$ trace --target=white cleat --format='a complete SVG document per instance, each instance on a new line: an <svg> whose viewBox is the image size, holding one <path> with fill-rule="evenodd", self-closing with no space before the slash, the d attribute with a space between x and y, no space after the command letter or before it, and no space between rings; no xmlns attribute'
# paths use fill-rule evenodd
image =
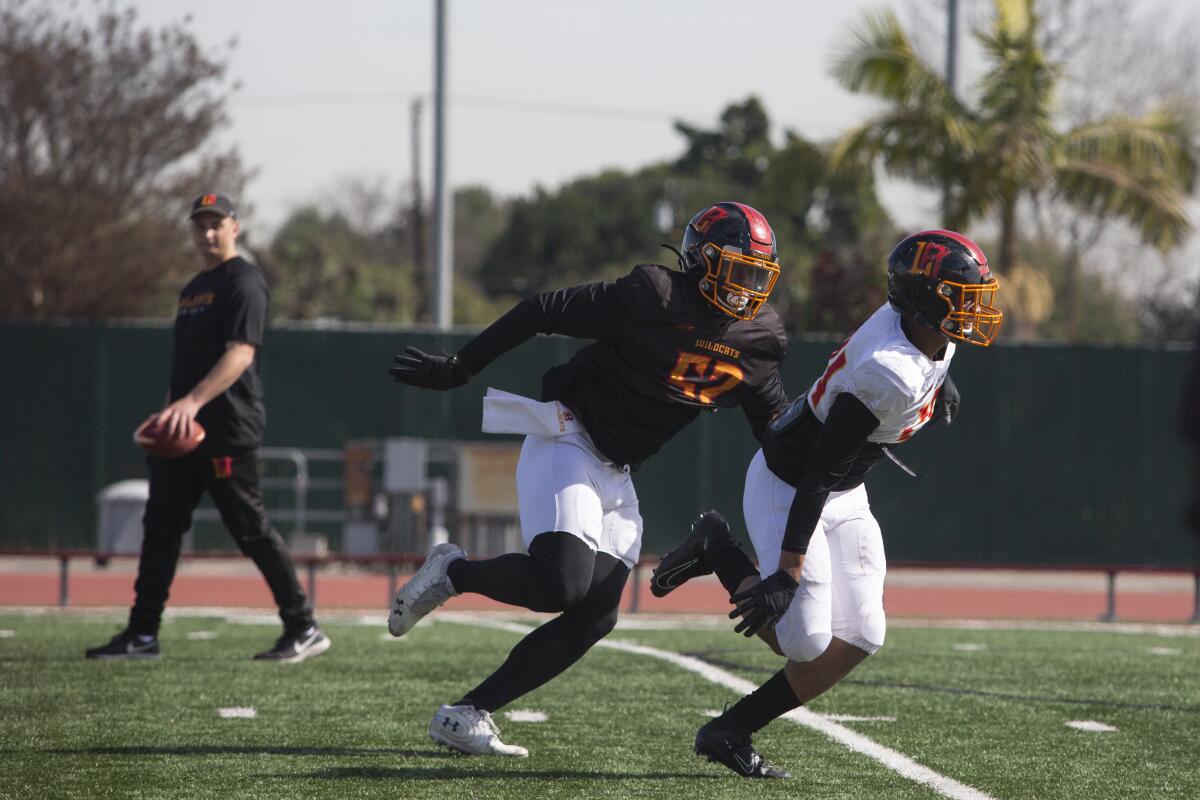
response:
<svg viewBox="0 0 1200 800"><path fill-rule="evenodd" d="M528 757L528 751L523 747L505 744L500 740L498 727L488 712L479 710L469 705L452 706L442 704L430 724L429 733L433 741L460 753L471 755L496 755L516 757Z"/></svg>
<svg viewBox="0 0 1200 800"><path fill-rule="evenodd" d="M419 620L458 593L447 576L447 569L452 562L466 558L465 550L458 546L447 542L434 547L424 563L408 582L397 591L393 599L388 620L388 630L392 636L399 637L408 632Z"/></svg>

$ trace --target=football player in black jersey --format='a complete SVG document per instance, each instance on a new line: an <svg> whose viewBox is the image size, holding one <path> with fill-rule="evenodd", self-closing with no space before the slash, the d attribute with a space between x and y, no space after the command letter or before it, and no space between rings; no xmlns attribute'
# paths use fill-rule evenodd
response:
<svg viewBox="0 0 1200 800"><path fill-rule="evenodd" d="M455 703L441 706L429 729L435 741L468 754L526 755L524 748L502 743L490 714L563 672L615 626L622 589L640 554L642 520L630 473L703 411L741 406L757 438L787 402L778 371L787 344L782 322L766 301L780 273L775 237L764 215L743 203L721 202L699 211L687 225L678 255L681 272L657 265L639 265L619 280L550 291L524 300L452 356L430 355L409 346L390 371L397 382L444 391L464 384L496 358L540 332L595 340L544 375L541 402L527 399L529 414L550 413L562 424L556 431L528 428L516 472L522 530L528 552L472 562L456 544L438 544L417 574L396 594L389 619L389 630L398 637L450 596L469 591L531 610L561 614L523 638L496 671Z"/></svg>
<svg viewBox="0 0 1200 800"><path fill-rule="evenodd" d="M652 593L661 597L691 577L715 571L735 607L729 617L741 618L735 630L749 636L758 633L774 651L788 659L783 669L762 686L701 728L695 739L696 752L750 779L787 777L787 773L765 762L751 745L751 735L773 719L823 693L883 645L886 625L883 603L885 557L881 530L870 509L863 480L872 467L931 420L944 419L948 425L960 401L947 372L958 342L987 347L998 333L1003 313L991 305L997 288L982 251L969 239L953 231L931 230L905 237L888 257L888 300L833 353L827 367L808 391L771 422L747 473L743 509L759 564L734 547L726 521L716 511L701 515L687 540L663 558L651 581Z"/></svg>

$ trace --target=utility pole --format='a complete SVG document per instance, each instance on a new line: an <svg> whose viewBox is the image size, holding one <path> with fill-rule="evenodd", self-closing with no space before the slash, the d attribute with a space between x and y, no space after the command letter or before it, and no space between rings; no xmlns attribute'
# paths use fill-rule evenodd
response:
<svg viewBox="0 0 1200 800"><path fill-rule="evenodd" d="M947 0L948 11L947 27L946 80L952 94L956 94L957 64L958 11L958 0Z"/></svg>
<svg viewBox="0 0 1200 800"><path fill-rule="evenodd" d="M946 62L946 81L951 97L956 96L957 65L958 7L958 0L947 0L947 39ZM942 213L943 227L949 227L952 208L951 185L950 177L946 174L943 178Z"/></svg>
<svg viewBox="0 0 1200 800"><path fill-rule="evenodd" d="M429 317L427 310L432 304L426 256L426 237L421 176L421 118L423 102L422 98L415 98L410 105L411 125L412 189L411 222L414 270L414 280L417 290L417 321L428 321Z"/></svg>
<svg viewBox="0 0 1200 800"><path fill-rule="evenodd" d="M446 0L435 0L434 170L434 232L433 239L435 275L434 323L439 330L448 330L452 324L453 242L453 210L451 193L447 187L446 166L446 128L445 97L446 49L445 32Z"/></svg>

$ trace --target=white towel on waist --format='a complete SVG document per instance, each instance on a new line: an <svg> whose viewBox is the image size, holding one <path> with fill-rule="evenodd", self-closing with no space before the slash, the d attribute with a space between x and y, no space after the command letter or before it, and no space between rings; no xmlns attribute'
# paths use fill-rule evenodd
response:
<svg viewBox="0 0 1200 800"><path fill-rule="evenodd" d="M500 433L529 434L552 437L581 432L585 429L571 410L558 401L541 402L519 395L489 387L483 402L482 431L489 433Z"/></svg>

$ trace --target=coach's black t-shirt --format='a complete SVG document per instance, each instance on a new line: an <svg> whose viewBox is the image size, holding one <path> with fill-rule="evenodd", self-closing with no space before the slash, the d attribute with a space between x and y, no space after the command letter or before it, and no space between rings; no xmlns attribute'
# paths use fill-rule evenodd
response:
<svg viewBox="0 0 1200 800"><path fill-rule="evenodd" d="M778 370L786 348L786 338L780 318L769 305L764 305L753 321L736 320L713 309L700 295L694 277L657 265L639 265L621 279L552 291L526 299L464 347L457 355L473 374L501 354L538 333L555 333L597 341L580 349L570 361L549 370L544 377L542 400L560 400L577 415L600 452L616 464L638 465L652 455L702 411L742 406L756 437L760 439L769 420L785 406L786 398Z"/></svg>
<svg viewBox="0 0 1200 800"><path fill-rule="evenodd" d="M269 290L262 272L239 255L195 276L181 292L175 322L170 394L172 402L190 392L209 372L225 352L227 343L233 341L255 345L255 360L230 387L203 407L196 417L206 430L208 443L237 450L260 446L265 426L265 412L259 368L258 350L261 346L269 304Z"/></svg>

